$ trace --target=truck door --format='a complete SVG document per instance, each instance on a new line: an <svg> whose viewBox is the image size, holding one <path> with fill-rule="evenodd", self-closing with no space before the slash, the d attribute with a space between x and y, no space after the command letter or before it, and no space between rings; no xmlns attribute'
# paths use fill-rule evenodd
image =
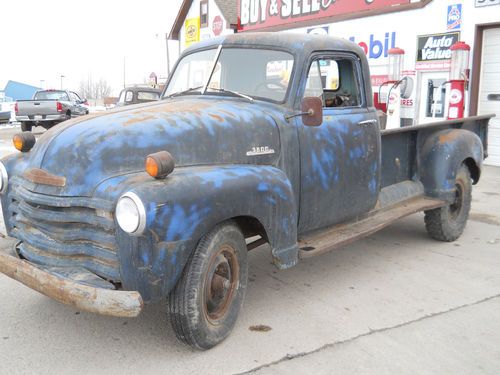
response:
<svg viewBox="0 0 500 375"><path fill-rule="evenodd" d="M311 60L303 96L317 96L323 100L323 124L317 127L304 126L299 116L299 131L301 178L299 233L331 225L355 217L372 209L377 202L380 185L380 132L375 110L367 107L366 93L363 88L360 61L356 56L348 54L322 55L316 56Z"/></svg>

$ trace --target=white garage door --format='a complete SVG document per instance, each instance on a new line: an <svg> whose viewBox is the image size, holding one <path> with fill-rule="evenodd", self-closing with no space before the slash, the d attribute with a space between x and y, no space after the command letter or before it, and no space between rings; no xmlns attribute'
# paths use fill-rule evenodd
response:
<svg viewBox="0 0 500 375"><path fill-rule="evenodd" d="M500 28L484 29L480 90L478 108L478 114L496 113L496 117L490 121L488 150L489 156L485 161L486 164L500 166Z"/></svg>

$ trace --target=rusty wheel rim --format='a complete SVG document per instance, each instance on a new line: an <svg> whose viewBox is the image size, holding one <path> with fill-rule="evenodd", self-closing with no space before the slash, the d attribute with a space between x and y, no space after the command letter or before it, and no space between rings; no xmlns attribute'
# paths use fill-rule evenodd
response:
<svg viewBox="0 0 500 375"><path fill-rule="evenodd" d="M204 296L204 310L207 320L213 324L217 324L221 319L225 317L230 307L238 285L240 271L235 249L231 246L226 244L222 246L215 252L211 258L205 279Z"/></svg>
<svg viewBox="0 0 500 375"><path fill-rule="evenodd" d="M458 181L456 184L455 189L455 197L454 201L449 207L450 215L453 220L456 220L459 216L461 212L463 205L464 196L463 191L464 193L464 187L462 182Z"/></svg>

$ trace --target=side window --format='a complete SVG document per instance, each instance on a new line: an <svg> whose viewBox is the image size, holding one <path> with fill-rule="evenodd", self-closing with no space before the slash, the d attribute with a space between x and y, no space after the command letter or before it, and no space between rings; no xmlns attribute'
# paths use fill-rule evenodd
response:
<svg viewBox="0 0 500 375"><path fill-rule="evenodd" d="M201 0L200 3L200 27L208 27L208 1L206 0Z"/></svg>
<svg viewBox="0 0 500 375"><path fill-rule="evenodd" d="M125 102L131 102L133 99L133 92L131 91L127 91L125 97Z"/></svg>
<svg viewBox="0 0 500 375"><path fill-rule="evenodd" d="M158 100L159 98L159 94L155 92L139 91L137 94L137 99L140 100Z"/></svg>
<svg viewBox="0 0 500 375"><path fill-rule="evenodd" d="M73 92L70 92L70 95L71 101L79 102L81 101L77 94Z"/></svg>
<svg viewBox="0 0 500 375"><path fill-rule="evenodd" d="M304 96L316 96L321 98L323 102L323 107L355 107L361 104L360 92L356 72L356 66L354 60L347 58L335 58L321 58L313 61L309 70Z"/></svg>
<svg viewBox="0 0 500 375"><path fill-rule="evenodd" d="M122 103L125 102L125 95L126 91L122 90L120 94L118 102Z"/></svg>

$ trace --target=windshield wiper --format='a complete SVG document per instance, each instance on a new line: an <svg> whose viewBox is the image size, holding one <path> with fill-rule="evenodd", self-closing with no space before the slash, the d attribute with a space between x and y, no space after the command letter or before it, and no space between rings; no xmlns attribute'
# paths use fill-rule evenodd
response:
<svg viewBox="0 0 500 375"><path fill-rule="evenodd" d="M246 99L250 101L250 102L254 102L254 99L250 96L240 93L236 91L226 89L222 88L216 88L210 87L207 89L220 92L233 94L233 95L241 97Z"/></svg>
<svg viewBox="0 0 500 375"><path fill-rule="evenodd" d="M204 87L202 84L201 86L200 86L189 88L185 90L180 91L172 93L172 94L166 96L165 98L169 98L179 96L187 93L193 91L198 90Z"/></svg>

